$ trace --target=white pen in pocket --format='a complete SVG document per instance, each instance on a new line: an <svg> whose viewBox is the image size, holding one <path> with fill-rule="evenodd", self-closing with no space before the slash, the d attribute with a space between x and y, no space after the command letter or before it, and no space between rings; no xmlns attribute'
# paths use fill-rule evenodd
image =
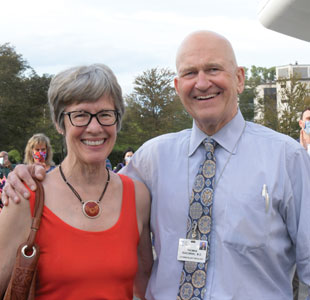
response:
<svg viewBox="0 0 310 300"><path fill-rule="evenodd" d="M267 185L265 184L263 184L262 193L262 195L265 199L265 209L266 213L268 212L269 208L269 195L267 189Z"/></svg>

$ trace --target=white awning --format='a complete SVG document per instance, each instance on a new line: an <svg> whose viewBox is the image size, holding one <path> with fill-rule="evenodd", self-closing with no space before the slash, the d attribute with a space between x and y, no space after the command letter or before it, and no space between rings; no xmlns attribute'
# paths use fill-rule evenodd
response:
<svg viewBox="0 0 310 300"><path fill-rule="evenodd" d="M307 41L310 41L310 0L268 0L262 7L262 8L259 12L259 21L267 28L284 34Z"/></svg>

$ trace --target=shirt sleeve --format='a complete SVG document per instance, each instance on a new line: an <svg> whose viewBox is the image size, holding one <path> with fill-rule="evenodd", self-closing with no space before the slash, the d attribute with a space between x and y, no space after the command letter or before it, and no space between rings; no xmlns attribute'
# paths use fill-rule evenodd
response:
<svg viewBox="0 0 310 300"><path fill-rule="evenodd" d="M286 163L287 175L289 179L288 182L290 192L287 193L288 196L286 200L284 217L286 220L287 227L289 234L296 249L296 262L299 279L308 286L308 297L310 297L310 219L310 159L307 153L304 149L301 148L297 150L290 156L289 155Z"/></svg>
<svg viewBox="0 0 310 300"><path fill-rule="evenodd" d="M119 173L122 174L126 175L131 178L142 182L150 188L148 179L148 174L152 171L150 170L151 166L148 162L148 158L146 157L148 154L144 147L142 146L135 152L133 156L128 165L127 165L120 170ZM148 171L145 170L148 169Z"/></svg>

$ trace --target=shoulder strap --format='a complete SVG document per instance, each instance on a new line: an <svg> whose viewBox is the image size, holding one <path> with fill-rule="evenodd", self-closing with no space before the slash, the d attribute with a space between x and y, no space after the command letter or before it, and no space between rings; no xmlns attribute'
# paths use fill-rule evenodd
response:
<svg viewBox="0 0 310 300"><path fill-rule="evenodd" d="M34 216L32 222L30 233L26 243L22 243L18 248L15 263L7 290L3 299L6 300L18 299L22 299L35 300L35 292L36 272L38 261L40 255L40 251L39 246L34 244L36 234L39 228L40 223L43 210L44 202L44 190L42 184L38 180L34 179L36 183L37 187L35 202Z"/></svg>
<svg viewBox="0 0 310 300"><path fill-rule="evenodd" d="M35 198L35 202L34 215L32 220L31 229L29 236L26 243L28 247L27 248L31 250L33 246L35 241L36 234L39 229L44 203L44 190L41 182L36 179L34 179L35 183L36 183L37 187Z"/></svg>

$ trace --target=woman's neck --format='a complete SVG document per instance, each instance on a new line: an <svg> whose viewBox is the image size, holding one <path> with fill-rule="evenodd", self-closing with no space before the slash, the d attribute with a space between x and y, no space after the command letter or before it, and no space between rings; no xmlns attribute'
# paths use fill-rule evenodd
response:
<svg viewBox="0 0 310 300"><path fill-rule="evenodd" d="M91 164L87 164L79 163L65 159L61 164L64 173L66 177L70 182L82 185L86 183L87 185L91 184L94 185L98 184L102 184L102 180L107 178L108 175L105 162L101 163Z"/></svg>

